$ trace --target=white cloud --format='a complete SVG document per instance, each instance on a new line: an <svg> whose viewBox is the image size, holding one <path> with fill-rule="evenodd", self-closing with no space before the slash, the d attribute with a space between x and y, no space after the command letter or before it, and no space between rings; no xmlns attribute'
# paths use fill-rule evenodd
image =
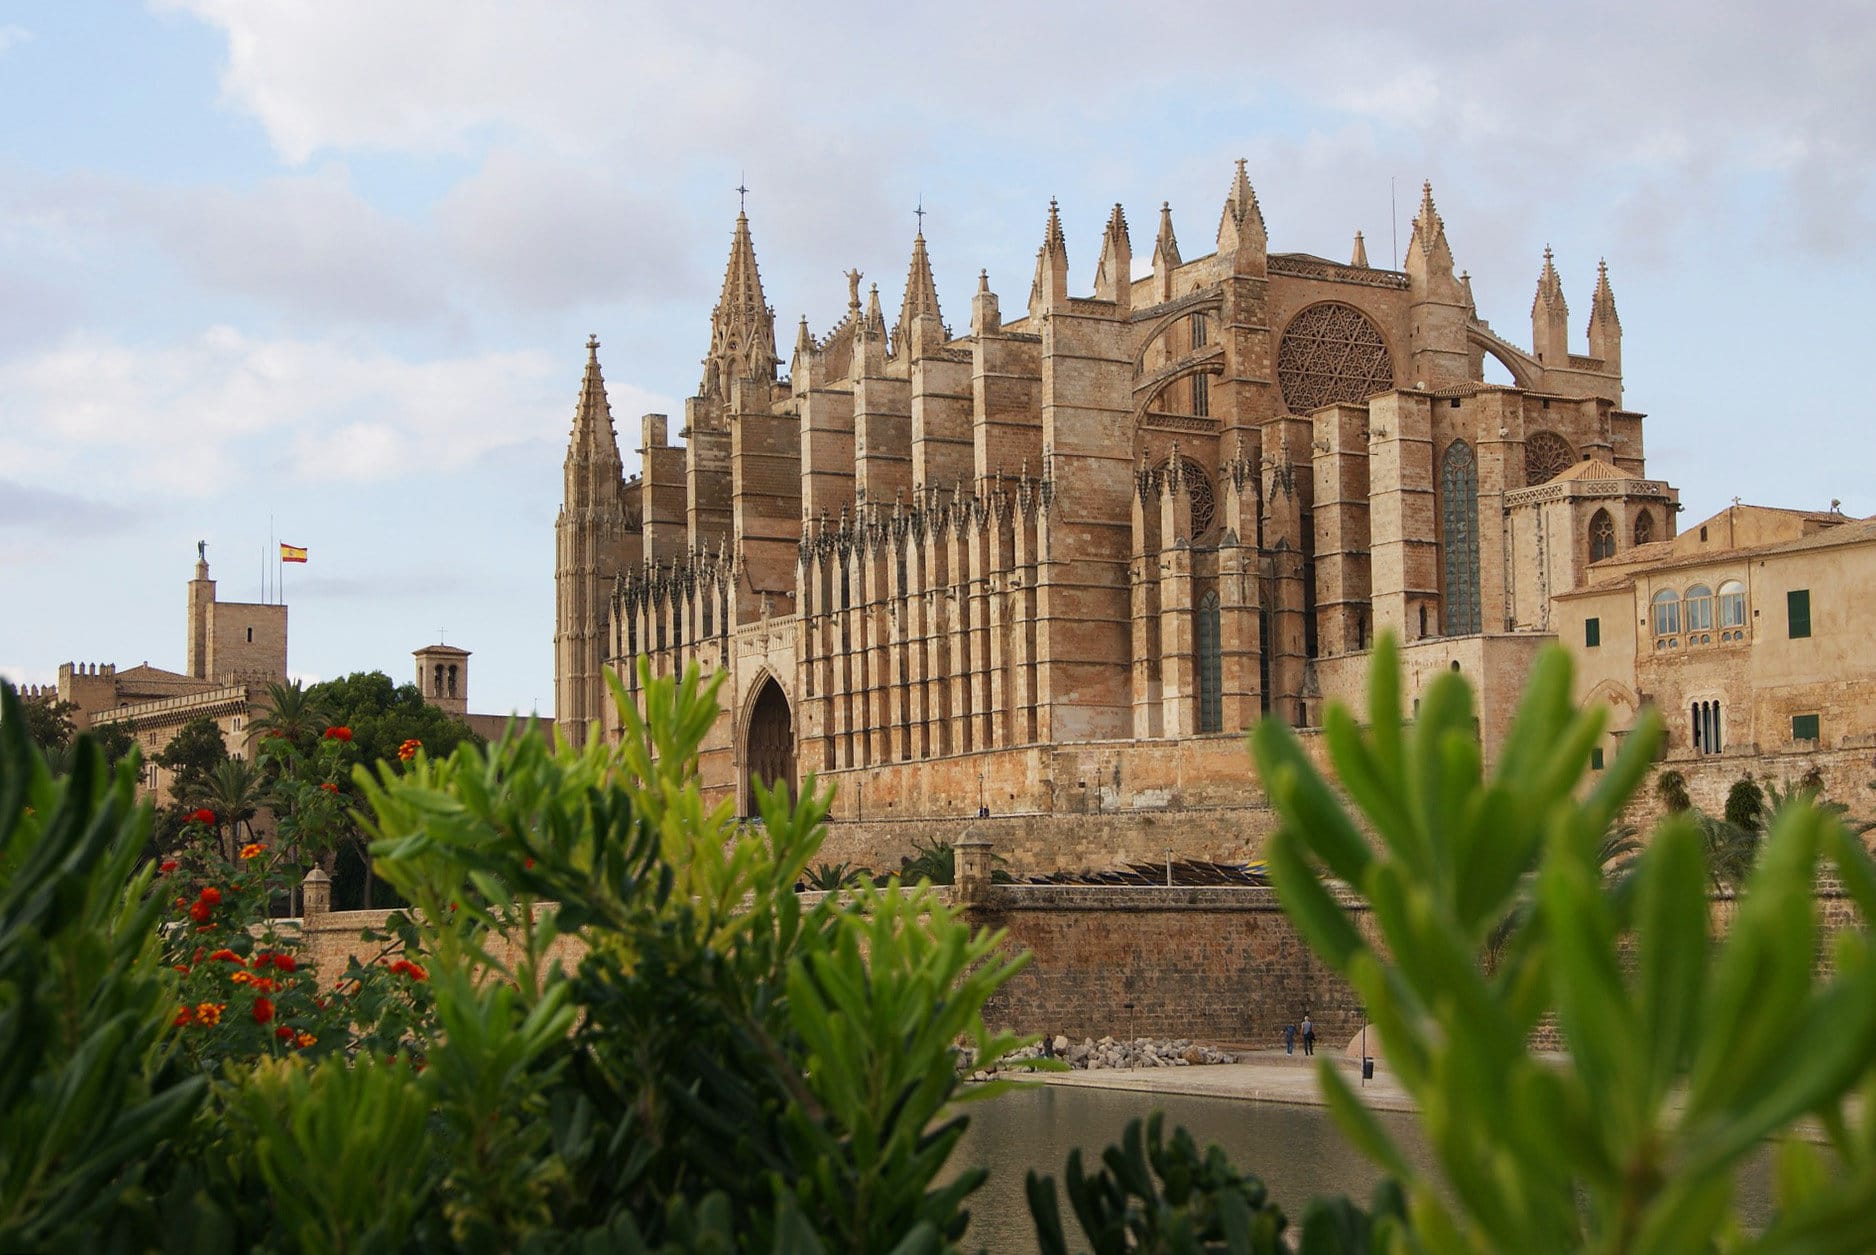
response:
<svg viewBox="0 0 1876 1255"><path fill-rule="evenodd" d="M1505 183L1536 183L1585 197L1613 173L1665 165L1692 178L1711 168L1774 173L1798 195L1853 193L1851 214L1866 222L1876 140L1876 31L1862 0L1819 0L1799 22L1773 5L1593 2L1564 20L1476 0L1425 6L1210 5L1168 21L1113 0L1001 5L965 0L936 20L924 9L856 10L737 4L696 9L577 0L541 7L476 0L332 0L320 5L255 5L236 0L166 0L226 33L225 98L257 118L289 162L332 151L471 152L492 138L536 152L592 161L597 178L652 172L665 189L709 162L803 165L851 149L839 179L863 185L936 149L980 148L1013 161L1075 146L1091 128L1177 98L1200 108L1204 126L1243 109L1247 138L1270 127L1257 113L1273 100L1354 118L1387 133L1386 149L1404 163L1463 165ZM790 177L773 203L832 195L839 186ZM1843 238L1808 228L1792 238L1803 246L1843 246Z"/></svg>
<svg viewBox="0 0 1876 1255"><path fill-rule="evenodd" d="M146 347L75 335L50 351L0 363L0 447L21 476L52 482L80 482L115 500L118 492L199 498L225 493L230 483L411 480L457 471L494 450L527 441L564 439L577 383L578 364L538 352L507 352L424 361L406 360L372 347L338 340L263 339L220 325L182 343ZM610 386L615 412L670 408L668 403L626 383Z"/></svg>
<svg viewBox="0 0 1876 1255"><path fill-rule="evenodd" d="M0 25L0 55L4 54L12 48L29 40L33 37L31 32L17 25Z"/></svg>

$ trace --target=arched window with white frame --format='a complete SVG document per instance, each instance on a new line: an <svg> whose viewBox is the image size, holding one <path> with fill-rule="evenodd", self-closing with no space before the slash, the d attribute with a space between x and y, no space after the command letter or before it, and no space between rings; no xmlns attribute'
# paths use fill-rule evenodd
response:
<svg viewBox="0 0 1876 1255"><path fill-rule="evenodd" d="M1690 586L1682 597L1682 621L1685 631L1690 634L1709 631L1713 628L1714 605L1711 587L1703 583Z"/></svg>
<svg viewBox="0 0 1876 1255"><path fill-rule="evenodd" d="M1679 593L1669 589L1655 593L1651 603L1654 636L1669 637L1679 633L1681 626Z"/></svg>
<svg viewBox="0 0 1876 1255"><path fill-rule="evenodd" d="M1746 592L1744 584L1738 580L1726 580L1719 585L1717 604L1717 617L1723 640L1743 640L1747 619Z"/></svg>

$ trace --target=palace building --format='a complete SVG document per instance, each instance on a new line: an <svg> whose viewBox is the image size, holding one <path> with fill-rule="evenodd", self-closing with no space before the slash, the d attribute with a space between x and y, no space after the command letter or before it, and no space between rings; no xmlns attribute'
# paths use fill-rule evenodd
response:
<svg viewBox="0 0 1876 1255"><path fill-rule="evenodd" d="M1545 249L1526 347L1481 318L1428 187L1400 271L1371 266L1359 233L1348 261L1272 251L1259 202L1240 161L1204 255L1186 258L1165 205L1138 278L1129 222L1117 204L1097 247L1090 293L1071 293L1068 244L1051 203L1027 297L1012 309L981 277L960 331L946 323L920 232L894 320L850 272L846 316L818 335L803 320L784 362L746 215L738 214L699 383L674 438L666 415L646 415L633 433L641 470L627 477L593 341L589 341L557 522L556 717L563 738L618 729L603 671L636 683L634 657L667 674L695 662L727 672L723 716L701 765L705 785L752 809L749 777L838 784L832 851L878 864L948 821L989 824L1032 865L1077 866L1161 853L1229 859L1253 851L1267 827L1242 746L1242 729L1268 713L1313 728L1327 699L1359 699L1373 637L1390 630L1405 642L1410 691L1438 670L1463 669L1480 693L1487 758L1538 647L1557 639L1557 596L1588 584L1590 566L1675 539L1677 493L1646 472L1642 417L1623 402L1621 325L1606 267L1588 295L1587 336L1573 345L1563 282ZM1485 382L1487 356L1515 382Z"/></svg>

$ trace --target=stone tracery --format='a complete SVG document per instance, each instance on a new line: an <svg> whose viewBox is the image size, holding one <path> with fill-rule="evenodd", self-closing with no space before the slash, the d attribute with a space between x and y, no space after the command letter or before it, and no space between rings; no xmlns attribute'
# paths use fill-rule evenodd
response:
<svg viewBox="0 0 1876 1255"><path fill-rule="evenodd" d="M1385 342L1377 326L1356 307L1338 302L1323 302L1304 310L1292 320L1281 338L1278 355L1278 380L1287 407L1292 413L1303 414L1336 402L1359 402L1394 387L1393 365Z"/></svg>
<svg viewBox="0 0 1876 1255"><path fill-rule="evenodd" d="M1525 454L1526 485L1535 485L1548 482L1576 462L1576 451L1563 437L1552 431L1541 430L1530 434L1526 441Z"/></svg>

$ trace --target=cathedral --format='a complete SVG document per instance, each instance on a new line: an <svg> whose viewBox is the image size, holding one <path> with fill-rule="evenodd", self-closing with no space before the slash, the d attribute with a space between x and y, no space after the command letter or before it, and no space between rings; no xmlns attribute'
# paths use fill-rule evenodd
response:
<svg viewBox="0 0 1876 1255"><path fill-rule="evenodd" d="M594 341L589 341L557 522L556 717L562 738L618 732L604 671L636 683L635 657L668 674L692 662L728 672L723 714L700 768L707 786L752 812L750 778L838 784L832 850L869 862L985 822L1033 864L1083 865L1131 856L1241 857L1264 831L1241 731L1268 713L1313 729L1327 700L1360 700L1370 643L1389 630L1404 642L1410 694L1440 670L1465 670L1480 693L1487 758L1538 647L1555 639L1552 598L1584 583L1588 564L1675 536L1677 494L1644 470L1643 417L1623 405L1621 324L1606 267L1588 295L1587 337L1573 345L1563 280L1544 250L1527 347L1481 319L1428 187L1399 271L1371 266L1359 233L1347 261L1272 250L1256 193L1239 161L1203 255L1187 257L1164 204L1143 267L1123 207L1115 205L1093 259L1091 292L1071 292L1068 241L1050 204L1027 297L1011 309L981 276L960 332L945 320L920 231L894 320L850 272L846 316L818 335L803 319L784 362L746 214L738 214L699 383L674 434L665 415L645 415L634 432L641 470L626 476ZM1514 382L1485 382L1487 356Z"/></svg>

